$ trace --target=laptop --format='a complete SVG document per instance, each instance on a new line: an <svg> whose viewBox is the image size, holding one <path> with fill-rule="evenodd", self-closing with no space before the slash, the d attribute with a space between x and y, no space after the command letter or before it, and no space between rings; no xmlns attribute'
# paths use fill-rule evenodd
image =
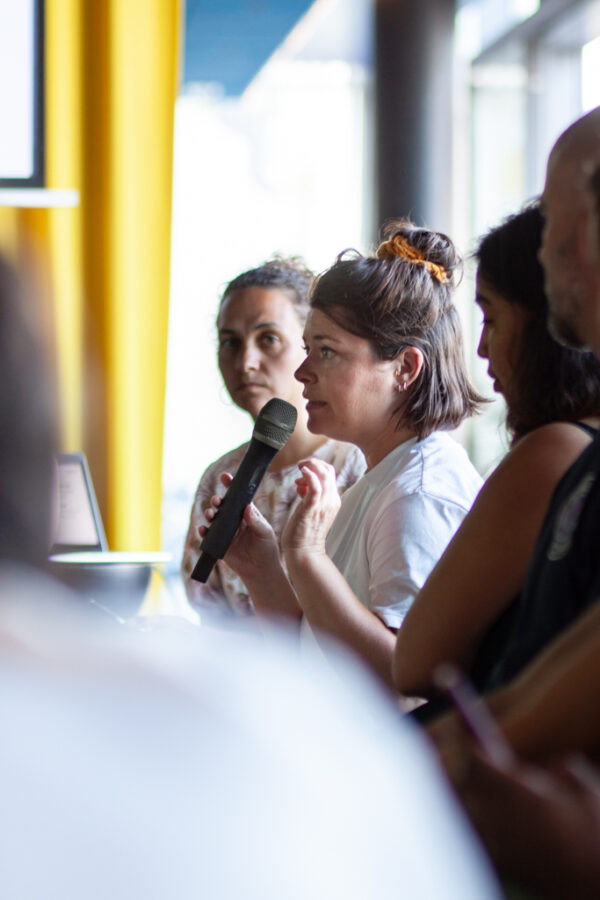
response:
<svg viewBox="0 0 600 900"><path fill-rule="evenodd" d="M77 552L108 552L108 545L86 457L83 453L56 453L58 488L58 514L52 549L52 555Z"/></svg>
<svg viewBox="0 0 600 900"><path fill-rule="evenodd" d="M170 561L170 554L159 552L141 552L109 551L106 537L86 457L84 453L58 453L56 457L57 469L58 509L51 553L48 561L50 569L55 576L89 600L104 609L128 616L135 615L145 596L153 566Z"/></svg>

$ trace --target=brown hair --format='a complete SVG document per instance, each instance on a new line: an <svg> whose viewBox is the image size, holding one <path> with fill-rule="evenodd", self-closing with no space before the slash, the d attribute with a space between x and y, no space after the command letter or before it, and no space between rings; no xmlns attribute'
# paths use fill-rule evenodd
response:
<svg viewBox="0 0 600 900"><path fill-rule="evenodd" d="M313 272L309 270L302 259L297 256L288 258L275 255L273 258L254 268L240 274L230 281L225 287L219 307L219 313L227 297L235 292L255 287L285 291L289 296L301 324L304 325L309 310L308 297L309 290L314 277Z"/></svg>
<svg viewBox="0 0 600 900"><path fill-rule="evenodd" d="M416 226L407 219L389 222L384 230L384 241L375 255L364 256L355 251L344 251L331 268L317 277L310 296L311 307L320 310L347 331L368 340L376 359L396 359L405 348L415 346L423 353L424 368L405 396L399 423L413 427L420 440L436 430L455 428L467 417L475 412L483 399L474 389L467 374L459 315L452 301L452 290L462 262L452 242L446 235Z"/></svg>

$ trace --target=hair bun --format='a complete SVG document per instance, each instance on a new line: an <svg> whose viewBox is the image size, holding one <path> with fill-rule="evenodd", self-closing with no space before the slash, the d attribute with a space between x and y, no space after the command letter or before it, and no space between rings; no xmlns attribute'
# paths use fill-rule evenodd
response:
<svg viewBox="0 0 600 900"><path fill-rule="evenodd" d="M397 231L389 238L381 243L376 252L376 258L381 259L392 260L398 258L421 265L439 282L443 284L447 281L448 274L444 266L426 258L425 253L412 244L404 234Z"/></svg>

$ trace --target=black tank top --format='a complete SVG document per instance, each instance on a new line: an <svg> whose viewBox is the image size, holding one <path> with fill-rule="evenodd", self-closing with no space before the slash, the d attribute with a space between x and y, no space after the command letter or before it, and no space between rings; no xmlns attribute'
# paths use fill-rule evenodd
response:
<svg viewBox="0 0 600 900"><path fill-rule="evenodd" d="M506 652L514 631L520 604L520 594L518 594L488 628L477 649L468 674L478 692L484 692L492 687L494 679L492 673ZM424 723L431 721L447 709L449 705L445 698L435 698L411 713L413 718ZM600 430L580 421L570 423L584 431L593 440L600 434ZM558 483L562 484L562 477Z"/></svg>
<svg viewBox="0 0 600 900"><path fill-rule="evenodd" d="M519 593L509 605L490 626L483 637L477 650L469 674L478 691L483 691L489 688L490 675L498 660L503 656L512 633L521 595ZM593 441L599 434L598 429L580 421L573 421L571 424L584 431ZM553 498L557 487L562 482L562 477L553 492Z"/></svg>

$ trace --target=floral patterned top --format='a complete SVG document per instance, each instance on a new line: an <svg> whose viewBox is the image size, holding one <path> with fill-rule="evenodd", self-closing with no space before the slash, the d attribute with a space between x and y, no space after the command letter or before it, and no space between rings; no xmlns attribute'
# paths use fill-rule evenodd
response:
<svg viewBox="0 0 600 900"><path fill-rule="evenodd" d="M199 526L206 524L204 511L210 504L210 498L216 494L221 496L226 492L218 477L224 472L235 474L248 448L248 442L225 454L207 468L199 483L192 508L189 527L184 548L181 570L188 598L191 604L200 611L204 610L215 615L247 615L253 612L251 602L245 585L236 573L221 559L217 562L206 584L191 579L191 573L199 556L201 539L198 533ZM278 471L266 473L254 497L254 503L272 526L279 540L286 523L298 501L295 482L299 475L299 470L295 464ZM337 474L337 486L340 493L360 479L366 469L366 462L361 451L353 445L332 440L328 440L312 454L333 465Z"/></svg>

